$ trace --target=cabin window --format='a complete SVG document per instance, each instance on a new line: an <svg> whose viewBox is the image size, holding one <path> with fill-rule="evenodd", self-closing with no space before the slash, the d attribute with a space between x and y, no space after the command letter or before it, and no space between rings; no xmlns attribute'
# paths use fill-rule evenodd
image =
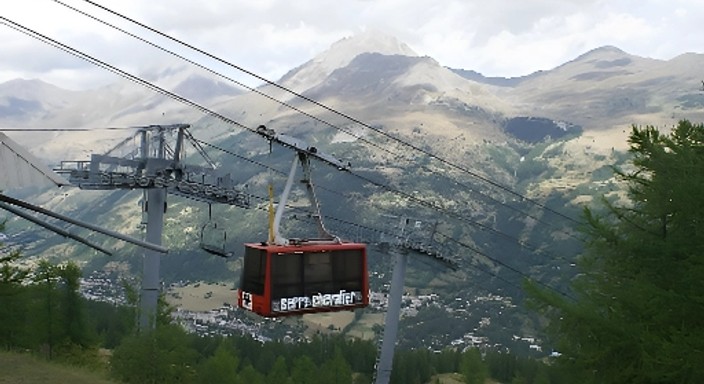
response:
<svg viewBox="0 0 704 384"><path fill-rule="evenodd" d="M271 254L271 299L302 297L311 297L318 294L331 294L344 290L348 292L362 292L365 271L363 261L363 252L359 250L336 250L321 252L309 252L278 254Z"/></svg>
<svg viewBox="0 0 704 384"><path fill-rule="evenodd" d="M353 291L363 291L363 277L365 273L363 262L363 251L356 249L354 250L343 250L337 251L333 254L332 263L335 286L335 291L344 290L348 292Z"/></svg>
<svg viewBox="0 0 704 384"><path fill-rule="evenodd" d="M331 252L317 252L313 253L306 253L304 259L304 264L303 268L304 274L304 296L310 296L321 293L331 293L335 292L333 271L331 256Z"/></svg>
<svg viewBox="0 0 704 384"><path fill-rule="evenodd" d="M272 299L294 297L300 296L303 290L303 272L302 267L303 253L292 253L290 254L272 254L271 261L271 295Z"/></svg>
<svg viewBox="0 0 704 384"><path fill-rule="evenodd" d="M259 295L263 295L264 291L266 272L266 251L254 248L245 247L244 264L241 279L241 286L243 291L253 294Z"/></svg>

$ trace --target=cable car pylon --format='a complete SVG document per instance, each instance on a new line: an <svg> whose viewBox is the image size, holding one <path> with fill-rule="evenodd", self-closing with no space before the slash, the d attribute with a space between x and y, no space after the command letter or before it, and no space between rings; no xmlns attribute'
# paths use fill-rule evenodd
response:
<svg viewBox="0 0 704 384"><path fill-rule="evenodd" d="M382 243L389 244L389 251L395 256L386 315L378 351L373 380L374 384L388 384L390 380L398 331L398 325L400 317L400 310L404 288L405 275L409 252L414 252L431 257L453 270L457 270L458 266L456 262L441 255L423 242L418 239L420 236L414 232L422 227L422 221L406 218L400 218L399 233L396 241L387 243L382 241ZM437 223L433 223L429 236L429 241L433 239ZM409 229L408 225L412 223L414 228Z"/></svg>
<svg viewBox="0 0 704 384"><path fill-rule="evenodd" d="M154 125L139 127L134 136L121 142L103 155L92 154L90 161L62 161L57 173L67 174L71 184L87 190L143 189L147 191L143 209L147 213L146 240L149 244L162 245L163 219L167 208L166 195L168 193L207 203L223 203L245 208L249 208L249 196L240 188L235 185L228 174L222 174L190 133L188 124L175 124L173 125ZM158 297L160 290L160 253L147 249L144 253L140 301L139 329L146 333L155 327ZM186 164L181 160L185 140L188 140L208 165L207 167ZM166 141L166 133L177 132L176 144L172 149ZM139 147L131 150L126 146L135 139L139 139ZM121 156L115 155L125 149L129 150Z"/></svg>

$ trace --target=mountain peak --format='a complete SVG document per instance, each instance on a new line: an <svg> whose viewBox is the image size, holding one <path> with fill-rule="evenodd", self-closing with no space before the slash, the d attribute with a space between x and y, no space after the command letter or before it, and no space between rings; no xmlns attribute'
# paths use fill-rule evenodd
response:
<svg viewBox="0 0 704 384"><path fill-rule="evenodd" d="M347 60L347 63L359 54L364 53L378 53L388 55L419 56L410 47L396 38L381 31L376 29L369 29L350 37L346 37L336 42L325 52L322 55L330 56L334 54L347 53L341 56L355 55Z"/></svg>
<svg viewBox="0 0 704 384"><path fill-rule="evenodd" d="M613 53L622 54L626 54L626 52L615 46L611 45L607 45L599 47L598 47L586 53L592 52Z"/></svg>
<svg viewBox="0 0 704 384"><path fill-rule="evenodd" d="M375 29L371 29L337 41L328 49L301 66L289 72L281 79L281 83L299 92L303 91L319 83L335 70L346 66L357 56L364 53L377 53L385 55L418 56L409 46L394 37Z"/></svg>
<svg viewBox="0 0 704 384"><path fill-rule="evenodd" d="M607 45L595 48L580 55L574 59L559 66L555 69L558 72L567 71L575 75L574 71L587 74L589 79L594 79L592 72L597 71L605 71L612 75L618 70L623 71L625 67L631 66L638 62L642 61L642 58L630 54L614 46ZM601 78L602 75L595 75ZM618 72L622 74L626 72Z"/></svg>
<svg viewBox="0 0 704 384"><path fill-rule="evenodd" d="M615 46L607 45L605 46L597 47L577 57L575 61L601 59L611 59L621 57L627 57L631 56L631 55Z"/></svg>

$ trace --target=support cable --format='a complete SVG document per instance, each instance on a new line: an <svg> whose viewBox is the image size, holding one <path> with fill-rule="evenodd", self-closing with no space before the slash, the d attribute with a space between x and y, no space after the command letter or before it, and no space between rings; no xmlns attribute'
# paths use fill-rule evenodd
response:
<svg viewBox="0 0 704 384"><path fill-rule="evenodd" d="M86 12L69 5L59 0L52 0L55 2L100 23L123 33L146 44L233 83L299 113L349 135L367 144L392 155L402 156L382 145L376 143L352 132L306 112L288 103L271 96L255 88L246 85L232 78L222 74L173 51L167 49L155 43L103 20ZM335 113L365 127L381 133L380 130L321 104L304 96L298 94L270 81L223 60L152 28L100 5L87 1L89 3L144 28L210 57L284 90ZM494 203L512 210L532 219L541 224L555 228L569 237L579 241L583 240L547 221L542 220L536 216L524 211L519 208L505 203L464 183L450 177L445 174L433 170L425 165L420 165L421 169L444 178L452 182L483 199L487 199ZM416 149L413 145L394 137L396 141ZM518 194L523 200L535 203L525 196ZM391 138L390 134L384 133L387 137ZM479 176L470 173L473 177ZM427 155L424 150L420 151ZM448 165L451 163L443 161ZM408 158L411 162L413 159Z"/></svg>
<svg viewBox="0 0 704 384"><path fill-rule="evenodd" d="M465 167L450 161L416 145L403 140L393 135L349 115L327 106L319 102L265 78L264 77L235 64L220 58L210 53L140 22L90 0L84 0L84 1L109 13L135 24L156 34L190 49L268 84L336 115L346 119L413 150L417 151L446 165L470 175L488 184L500 189L535 205L545 210L576 224L580 224L580 221L553 209L544 204L539 202L524 195L485 176L479 174Z"/></svg>
<svg viewBox="0 0 704 384"><path fill-rule="evenodd" d="M348 169L347 173L362 180L367 183L388 191L405 198L420 205L455 218L470 225L505 238L534 253L543 255L552 259L558 259L565 260L564 257L559 257L545 251L539 249L534 245L481 223L467 218L458 213L452 212L434 203L424 200L406 192L401 191L388 185L384 184L352 171ZM213 144L198 140L203 145L222 151L227 154L249 162L266 168L281 175L286 175L287 173L273 168ZM318 185L319 188L334 194L346 197L343 193Z"/></svg>
<svg viewBox="0 0 704 384"><path fill-rule="evenodd" d="M64 237L72 239L109 256L112 256L112 252L100 246L95 244L84 238L64 229L50 223L41 220L23 211L13 207L6 203L0 202L0 208L5 210L13 214L51 231Z"/></svg>
<svg viewBox="0 0 704 384"><path fill-rule="evenodd" d="M224 122L252 132L257 133L256 129L248 127L232 119L220 114L184 97L169 91L145 80L139 77L128 73L114 66L91 56L49 37L4 17L0 16L0 23L4 24L11 28L54 47L109 71L158 93L171 98L181 103L191 107L207 115L219 119ZM415 197L407 193L395 189L348 170L349 173L367 182L390 191L401 195L425 206L436 210L459 218L464 221L507 238L512 239L528 249L530 248L520 241L509 235L477 222L473 222L434 204Z"/></svg>
<svg viewBox="0 0 704 384"><path fill-rule="evenodd" d="M48 216L97 232L105 235L125 241L141 247L161 253L168 253L168 248L130 237L126 235L91 224L68 217L31 204L2 194L0 194L0 202L13 205L39 213Z"/></svg>

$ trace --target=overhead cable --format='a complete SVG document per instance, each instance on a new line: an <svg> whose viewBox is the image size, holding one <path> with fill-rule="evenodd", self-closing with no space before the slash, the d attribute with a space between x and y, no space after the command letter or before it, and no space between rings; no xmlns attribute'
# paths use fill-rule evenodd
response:
<svg viewBox="0 0 704 384"><path fill-rule="evenodd" d="M57 3L91 19L116 30L159 50L226 80L288 108L307 117L338 130L382 151L397 156L401 156L385 146L376 143L339 126L313 115L298 108L289 103L285 102L218 72L208 67L146 39L77 8L67 4L60 0L52 0ZM483 199L487 199L494 203L519 213L534 220L540 224L553 227L570 237L579 241L583 240L560 228L557 228L556 224L546 221L519 208L501 201L443 173L434 171L421 163L420 168L426 171L444 178L452 182ZM103 6L87 1L89 3L144 28L185 46L209 57L213 58L270 84L276 86L317 105L323 105L298 94L240 67L215 57L190 45L154 29L129 17L122 15ZM373 130L377 129L341 113L337 114ZM531 200L519 194L522 199L531 202ZM332 111L330 107L325 108ZM398 139L399 142L404 142Z"/></svg>
<svg viewBox="0 0 704 384"><path fill-rule="evenodd" d="M337 110L290 89L242 67L232 63L201 49L136 20L90 0L84 0L84 1L109 13L135 24L156 34L208 57L279 89L343 118L353 122L402 145L424 154L450 167L468 174L486 183L520 198L545 210L576 224L580 224L579 221L565 214L551 208L546 205L524 195L485 176L479 174L463 166L454 163L436 154L422 148L416 145L403 140L391 134L364 122L350 115Z"/></svg>
<svg viewBox="0 0 704 384"><path fill-rule="evenodd" d="M257 133L255 129L246 126L232 119L211 110L197 103L149 82L137 76L128 73L114 66L102 61L49 37L8 19L4 17L0 16L0 23L4 24L22 33L91 63L147 88L198 110L205 114L219 119L225 122L239 127L252 132ZM509 235L477 222L468 221L466 218L461 217L442 208L433 203L428 202L406 193L395 189L348 170L348 172L357 177L370 183L399 194L423 205L459 218L466 222L479 227L516 241L525 248L530 249L525 243L518 240Z"/></svg>

